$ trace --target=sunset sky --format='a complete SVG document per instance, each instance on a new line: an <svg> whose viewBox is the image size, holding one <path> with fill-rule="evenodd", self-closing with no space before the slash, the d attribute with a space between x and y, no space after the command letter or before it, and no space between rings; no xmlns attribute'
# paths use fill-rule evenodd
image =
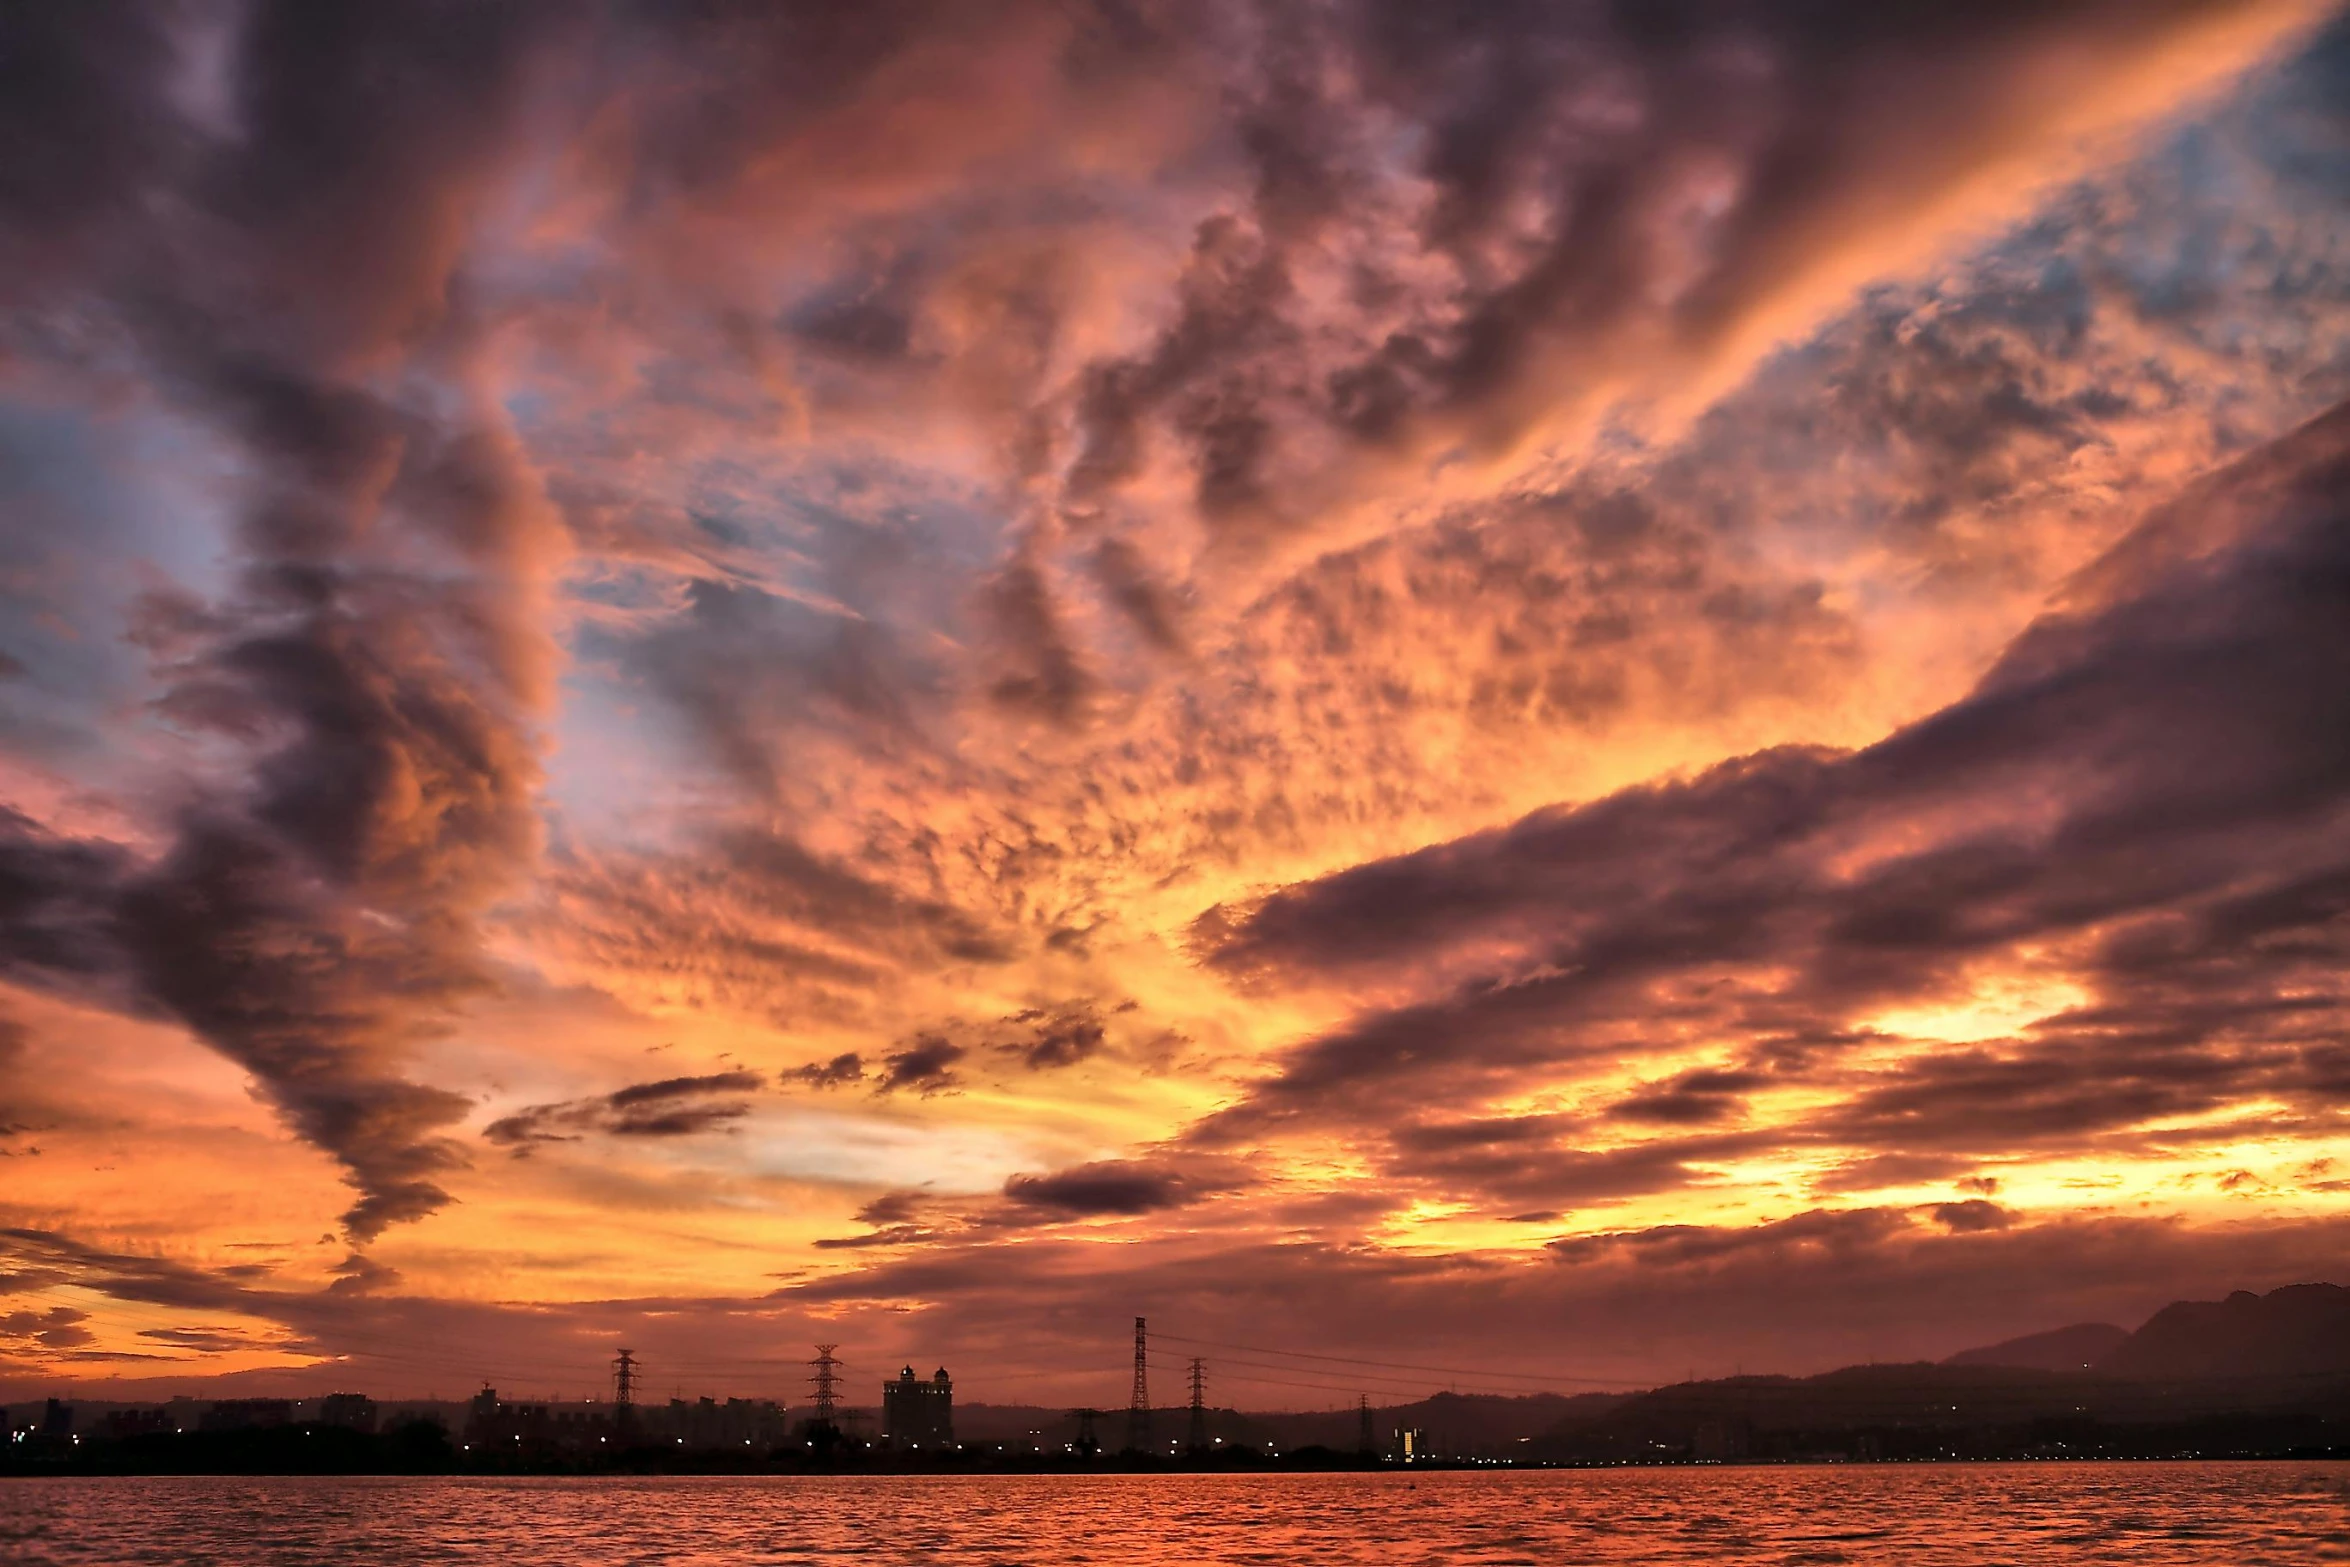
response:
<svg viewBox="0 0 2350 1567"><path fill-rule="evenodd" d="M1492 0L882 0L821 4L81 2L0 19L0 1390L598 1391L615 1344L633 1344L656 1393L798 1395L811 1342L836 1340L857 1377L944 1362L967 1400L1123 1404L1128 1329L1337 1356L1329 1373L1218 1371L1218 1403L1305 1408L1442 1387L1554 1391L1943 1354L2017 1333L2350 1272L2350 22L2302 0Z"/></svg>

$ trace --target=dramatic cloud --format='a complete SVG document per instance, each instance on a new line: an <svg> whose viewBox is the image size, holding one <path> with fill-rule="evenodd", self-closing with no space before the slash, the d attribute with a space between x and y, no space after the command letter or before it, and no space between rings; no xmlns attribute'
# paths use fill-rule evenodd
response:
<svg viewBox="0 0 2350 1567"><path fill-rule="evenodd" d="M2014 1222L2013 1213L1981 1198L1964 1201L1934 1205L1931 1211L1936 1221L1953 1232L1975 1232L2004 1228Z"/></svg>
<svg viewBox="0 0 2350 1567"><path fill-rule="evenodd" d="M1248 213L1203 222L1180 284L1180 311L1147 354L1091 367L1084 383L1070 499L1087 504L1144 469L1145 430L1157 425L1183 454L1205 520L1260 525L1301 508L1297 470L1326 482L1329 445L1429 451L1457 441L1488 448L1617 393L1659 393L1819 289L1847 281L1860 232L1928 222L2037 137L2079 130L2128 100L2138 72L2177 77L2185 50L2261 33L2253 8L2197 4L1861 8L1702 7L1578 10L1512 6L1437 17L1409 6L1372 3L1254 20L1261 55L1239 127L1257 181ZM1324 309L1331 261L1353 270L1343 312ZM1418 152L1408 169L1393 166L1396 132Z"/></svg>
<svg viewBox="0 0 2350 1567"><path fill-rule="evenodd" d="M36 127L18 97L6 139L54 183L15 191L12 220L48 223L116 293L116 322L166 398L208 423L242 455L236 573L211 602L160 594L135 631L159 665L158 712L230 753L180 810L172 843L121 879L111 924L140 987L254 1075L301 1134L341 1160L360 1195L345 1222L361 1240L446 1202L438 1178L460 1158L438 1131L464 1112L464 1098L399 1076L404 1054L480 979L471 922L533 852L538 762L529 729L551 671L545 632L530 619L557 534L529 466L475 368L476 336L448 298L464 210L493 170L518 105L523 34L517 20L394 9L354 19L265 4L243 19L228 88L237 135L206 139L166 122L181 47L162 14L106 10L122 47L92 51L95 34L49 25L11 51L12 68L53 92L74 81L86 104ZM445 378L432 400L404 394L382 361L407 353ZM166 184L186 192L180 208L158 220L148 202ZM86 115L107 129L77 136Z"/></svg>
<svg viewBox="0 0 2350 1567"><path fill-rule="evenodd" d="M1035 1008L1018 1015L1010 1021L1027 1029L1027 1034L1004 1047L1027 1067L1038 1070L1075 1065L1102 1049L1106 1032L1101 1018L1089 1007L1076 1007L1054 1013Z"/></svg>
<svg viewBox="0 0 2350 1567"><path fill-rule="evenodd" d="M966 1048L935 1036L924 1036L883 1058L874 1089L877 1094L887 1094L904 1089L912 1089L926 1096L954 1089L960 1081L954 1069L969 1053Z"/></svg>
<svg viewBox="0 0 2350 1567"><path fill-rule="evenodd" d="M1274 1315L1397 1359L1520 1362L1568 1326L1608 1377L1720 1343L1757 1362L1980 1343L1983 1311L2044 1297L2021 1333L2292 1277L2339 1229L2350 1159L2350 24L2324 0L1658 1L1649 4L1113 3L147 5L96 0L0 18L0 967L0 1280L9 1364L32 1376L118 1360L260 1377L344 1353L398 1391L534 1372L596 1379L616 1331L689 1362L720 1337L770 1361L862 1333L861 1361L969 1353L1084 1402L1063 1348L1142 1309L1249 1343Z"/></svg>
<svg viewBox="0 0 2350 1567"><path fill-rule="evenodd" d="M164 1259L106 1250L51 1231L18 1227L0 1231L0 1252L14 1265L19 1277L29 1274L77 1282L116 1299L165 1306L200 1309L234 1307L247 1292L201 1268Z"/></svg>
<svg viewBox="0 0 2350 1567"><path fill-rule="evenodd" d="M824 1063L810 1063L783 1073L783 1081L815 1088L833 1088L861 1081L865 1075L862 1058L854 1052L845 1052Z"/></svg>
<svg viewBox="0 0 2350 1567"><path fill-rule="evenodd" d="M94 1335L79 1324L88 1320L89 1313L71 1307L59 1306L46 1310L23 1310L0 1313L0 1349L64 1350L81 1348L93 1342Z"/></svg>
<svg viewBox="0 0 2350 1567"><path fill-rule="evenodd" d="M0 958L11 978L39 982L63 979L86 982L103 981L120 963L107 914L111 896L129 861L118 845L60 838L19 812L0 810Z"/></svg>
<svg viewBox="0 0 2350 1567"><path fill-rule="evenodd" d="M1004 1195L1015 1205L1069 1216L1132 1215L1183 1206L1210 1194L1232 1190L1245 1183L1236 1170L1203 1163L1191 1166L1145 1161L1101 1161L1041 1175L1016 1175L1005 1184Z"/></svg>
<svg viewBox="0 0 2350 1567"><path fill-rule="evenodd" d="M597 1098L530 1106L490 1123L481 1134L489 1141L510 1147L520 1157L541 1143L577 1141L591 1133L622 1137L681 1137L727 1128L750 1114L751 1102L739 1096L760 1091L767 1083L757 1072L738 1071L633 1084Z"/></svg>
<svg viewBox="0 0 2350 1567"><path fill-rule="evenodd" d="M1202 1129L1225 1141L1292 1120L1410 1124L1433 1098L1475 1103L1551 1072L1592 1071L1641 1029L1732 1052L1738 1068L1694 1071L1616 1102L1616 1118L1704 1124L1734 1115L1740 1097L1780 1087L1848 1095L1773 1134L1866 1151L1986 1154L2092 1147L2103 1134L2282 1102L2313 1126L2341 1127L2339 959L2350 845L2341 803L2350 789L2350 684L2350 409L2342 409L2191 491L2123 541L1959 703L1860 752L1775 751L1270 895L1237 918L1214 912L1198 930L1211 962L1241 975L1341 977L1383 989L1416 972L1439 996L1364 1017L1307 1045L1246 1101ZM1984 964L2022 962L2030 951L2057 954L2079 998L2001 1042L1857 1066L1887 1013L1932 1006ZM1451 1127L1423 1125L1405 1138L1421 1174L1517 1201L1596 1156L1458 1154L1549 1138L1539 1118L1462 1141ZM1681 1173L1684 1145L1663 1141L1597 1156L1603 1168ZM1694 1140L1700 1156L1754 1146L1735 1138Z"/></svg>

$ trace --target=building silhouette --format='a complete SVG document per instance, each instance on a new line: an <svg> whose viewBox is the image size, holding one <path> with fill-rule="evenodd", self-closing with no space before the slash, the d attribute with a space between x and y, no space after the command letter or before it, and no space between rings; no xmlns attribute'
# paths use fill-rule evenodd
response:
<svg viewBox="0 0 2350 1567"><path fill-rule="evenodd" d="M19 1423L14 1410L0 1404L0 1461L19 1460L61 1461L69 1456L81 1438L76 1432L76 1408L51 1396L36 1421L28 1409L24 1423Z"/></svg>
<svg viewBox="0 0 2350 1567"><path fill-rule="evenodd" d="M129 1408L110 1411L101 1418L97 1433L106 1439L118 1441L146 1437L176 1434L178 1429L170 1412L160 1408Z"/></svg>
<svg viewBox="0 0 2350 1567"><path fill-rule="evenodd" d="M296 1424L296 1404L290 1399L253 1398L214 1401L200 1418L199 1429L207 1433L282 1428Z"/></svg>
<svg viewBox="0 0 2350 1567"><path fill-rule="evenodd" d="M379 1413L375 1400L363 1394L338 1392L329 1394L319 1401L316 1423L323 1426L338 1427L372 1435L378 1429Z"/></svg>
<svg viewBox="0 0 2350 1567"><path fill-rule="evenodd" d="M884 1438L890 1447L926 1449L954 1446L952 1419L952 1381L942 1366L929 1381L920 1380L909 1364L897 1378L883 1383Z"/></svg>
<svg viewBox="0 0 2350 1567"><path fill-rule="evenodd" d="M493 1386L486 1384L468 1403L462 1433L463 1451L488 1456L501 1455L513 1459L537 1459L561 1452L586 1451L614 1444L620 1437L615 1421L599 1406L563 1406L547 1401L510 1402L501 1398Z"/></svg>
<svg viewBox="0 0 2350 1567"><path fill-rule="evenodd" d="M773 1401L730 1397L722 1401L706 1396L692 1401L673 1397L664 1413L644 1410L645 1422L672 1444L695 1450L737 1450L748 1447L764 1452L781 1445L788 1437L784 1408Z"/></svg>

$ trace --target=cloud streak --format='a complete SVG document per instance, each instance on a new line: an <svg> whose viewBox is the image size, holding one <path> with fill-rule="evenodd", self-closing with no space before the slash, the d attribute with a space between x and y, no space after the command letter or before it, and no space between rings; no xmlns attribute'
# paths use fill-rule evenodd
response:
<svg viewBox="0 0 2350 1567"><path fill-rule="evenodd" d="M545 1143L578 1141L590 1134L639 1138L674 1138L730 1129L752 1112L746 1096L769 1086L761 1075L745 1070L636 1083L595 1098L532 1105L491 1122L481 1133L486 1140L510 1148L518 1158Z"/></svg>

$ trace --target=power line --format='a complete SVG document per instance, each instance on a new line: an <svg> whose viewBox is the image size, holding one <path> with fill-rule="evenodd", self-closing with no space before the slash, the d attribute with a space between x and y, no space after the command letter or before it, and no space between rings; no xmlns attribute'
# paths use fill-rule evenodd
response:
<svg viewBox="0 0 2350 1567"><path fill-rule="evenodd" d="M1290 1384L1324 1386L1343 1392L1356 1391L1366 1386L1385 1393L1408 1392L1420 1397L1430 1392L1457 1391L1457 1380L1434 1376L1390 1375L1378 1372L1344 1371L1309 1365L1293 1365L1220 1356L1219 1368L1241 1367L1283 1372L1298 1376L1328 1379L1320 1382ZM1470 1388L1470 1396L1495 1397L1524 1396L1517 1388L1501 1389ZM1181 1362L1163 1359L1158 1363L1165 1369L1181 1370ZM1275 1380L1231 1372L1236 1379L1246 1381ZM1556 1390L1537 1386L1536 1391L1556 1394Z"/></svg>
<svg viewBox="0 0 2350 1567"><path fill-rule="evenodd" d="M1356 1384L1300 1381L1256 1373L1224 1372L1228 1380L1258 1386L1277 1386L1330 1394L1341 1394L1354 1390ZM1385 1396L1412 1401L1426 1397L1430 1390L1422 1388L1405 1390L1389 1389L1382 1390Z"/></svg>
<svg viewBox="0 0 2350 1567"><path fill-rule="evenodd" d="M1567 1383L1612 1388L1623 1385L1623 1378L1602 1378L1549 1373L1525 1374L1419 1364L1226 1343L1161 1333L1160 1338L1176 1343L1282 1357L1327 1362L1344 1365L1427 1372L1450 1377L1530 1383Z"/></svg>

